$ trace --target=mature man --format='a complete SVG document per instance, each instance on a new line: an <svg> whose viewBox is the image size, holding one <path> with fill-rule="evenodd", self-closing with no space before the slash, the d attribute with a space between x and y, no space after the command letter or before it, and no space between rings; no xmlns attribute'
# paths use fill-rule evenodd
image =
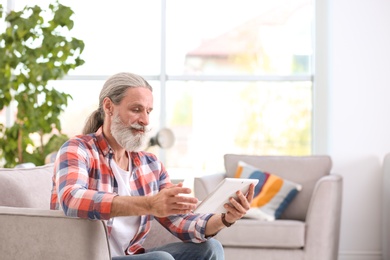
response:
<svg viewBox="0 0 390 260"><path fill-rule="evenodd" d="M106 220L109 231L109 239L111 252L114 259L223 259L223 250L221 244L212 237L223 228L228 226L244 216L253 197L253 185L246 196L239 191L237 200L231 198L230 203L225 205L227 214L192 214L197 204L197 199L184 194L190 194L191 190L182 186L183 184L173 185L162 163L151 153L139 151L145 144L149 121L149 115L153 109L152 87L140 76L129 73L119 73L110 77L105 83L100 93L98 109L91 114L83 130L83 134L70 139L59 150L55 164L51 204L51 209L62 209L67 216L75 217ZM186 243L175 243L145 251L142 245L150 228L154 217L173 234Z"/></svg>

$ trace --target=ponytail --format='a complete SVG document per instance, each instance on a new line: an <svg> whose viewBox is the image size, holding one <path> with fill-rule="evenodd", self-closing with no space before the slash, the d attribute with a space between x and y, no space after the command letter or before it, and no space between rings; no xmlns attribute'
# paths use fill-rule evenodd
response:
<svg viewBox="0 0 390 260"><path fill-rule="evenodd" d="M104 113L100 112L103 110L98 109L91 113L91 114L87 119L87 120L82 131L82 134L87 134L96 132L103 124L104 120Z"/></svg>

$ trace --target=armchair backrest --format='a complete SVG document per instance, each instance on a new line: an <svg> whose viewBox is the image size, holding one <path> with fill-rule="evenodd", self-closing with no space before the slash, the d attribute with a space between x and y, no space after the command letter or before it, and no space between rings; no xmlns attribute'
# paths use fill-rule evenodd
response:
<svg viewBox="0 0 390 260"><path fill-rule="evenodd" d="M265 156L249 155L227 154L224 157L226 173L227 177L234 177L236 171L237 165L240 160L258 168L259 170L271 173L288 180L301 184L303 188L297 195L281 216L281 219L288 219L305 220L307 212L313 192L315 186L318 180L323 177L330 174L332 163L331 158L325 155L321 156Z"/></svg>
<svg viewBox="0 0 390 260"><path fill-rule="evenodd" d="M16 207L29 208L50 209L50 198L51 194L53 170L54 168L53 164L47 164L47 165L30 168L4 168L0 169L0 189L1 193L0 198L0 206Z"/></svg>

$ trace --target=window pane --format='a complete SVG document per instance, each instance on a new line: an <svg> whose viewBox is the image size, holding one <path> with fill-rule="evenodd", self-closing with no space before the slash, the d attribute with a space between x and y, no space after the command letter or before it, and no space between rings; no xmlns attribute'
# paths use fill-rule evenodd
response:
<svg viewBox="0 0 390 260"><path fill-rule="evenodd" d="M222 170L223 164L223 154L230 153L268 155L307 155L311 153L311 82L292 82L270 83L238 82L174 82L167 85L167 120L169 127L173 130L176 137L176 142L173 148L167 150L167 166L171 168L189 168L209 172Z"/></svg>
<svg viewBox="0 0 390 260"><path fill-rule="evenodd" d="M87 117L95 110L98 108L99 98L99 94L102 87L105 81L99 80L78 81L68 80L63 80L59 81L54 81L50 83L50 86L54 86L56 90L72 95L72 99L68 101L68 105L64 112L61 116L61 120L62 132L69 136L73 136L81 133L82 130Z"/></svg>
<svg viewBox="0 0 390 260"><path fill-rule="evenodd" d="M74 26L70 35L84 41L85 48L82 54L85 64L79 67L75 70L70 71L69 75L110 75L122 71L129 71L147 75L158 74L160 64L161 12L160 3L152 0L126 1L128 0L113 0L109 1L97 0L92 2L88 1L84 1L62 0L61 4L71 7L75 14L72 18L74 21ZM31 5L38 4L45 8L53 1L45 0L23 0L17 2L17 9L23 8L26 4Z"/></svg>
<svg viewBox="0 0 390 260"><path fill-rule="evenodd" d="M168 0L167 5L167 73L172 74L204 74L273 75L289 75L310 73L310 61L312 53L311 38L312 15L313 11L311 0L253 0L231 1L217 0L213 1L203 0L196 1L186 0Z"/></svg>

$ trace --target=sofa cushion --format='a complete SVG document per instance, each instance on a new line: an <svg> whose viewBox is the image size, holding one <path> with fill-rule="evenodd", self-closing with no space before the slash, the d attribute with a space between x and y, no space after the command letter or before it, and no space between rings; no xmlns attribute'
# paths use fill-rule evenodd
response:
<svg viewBox="0 0 390 260"><path fill-rule="evenodd" d="M314 188L318 180L325 176L329 175L332 165L331 157L322 155L314 156L264 156L250 155L226 154L224 157L226 172L226 177L234 177L238 161L242 160L266 172L276 173L281 177L300 184L304 187L297 195L282 215L280 219L291 219L305 221L306 215Z"/></svg>
<svg viewBox="0 0 390 260"><path fill-rule="evenodd" d="M264 172L253 166L242 161L239 161L237 167L235 178L242 178L257 179L260 181L256 186L253 200L250 207L252 207L246 216L251 218L255 218L265 220L272 221L280 217L281 215L296 195L302 188L301 185L282 178L274 174Z"/></svg>
<svg viewBox="0 0 390 260"><path fill-rule="evenodd" d="M271 248L284 248L288 249L299 248L303 248L305 239L305 223L300 221L290 220L278 220L270 222L251 219L241 219L229 228L225 228L218 233L216 237L222 244L223 246L242 247Z"/></svg>
<svg viewBox="0 0 390 260"><path fill-rule="evenodd" d="M3 193L0 197L0 206L19 207L31 208L50 209L50 200L52 185L52 179L54 167L52 163L47 165L30 168L4 168L0 169L0 189Z"/></svg>

